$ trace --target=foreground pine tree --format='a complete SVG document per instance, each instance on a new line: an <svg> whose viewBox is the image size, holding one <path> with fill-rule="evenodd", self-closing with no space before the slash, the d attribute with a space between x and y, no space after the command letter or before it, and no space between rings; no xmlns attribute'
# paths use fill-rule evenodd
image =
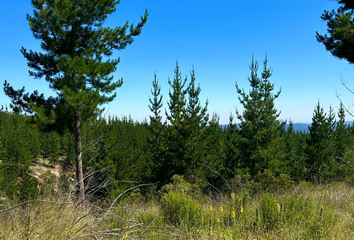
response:
<svg viewBox="0 0 354 240"><path fill-rule="evenodd" d="M135 27L127 22L124 26L115 28L103 27L104 22L108 15L116 11L117 0L102 0L98 1L84 0L64 0L60 1L48 0L31 0L34 8L33 16L26 16L35 39L41 40L42 52L37 52L23 48L20 50L28 62L30 75L37 79L45 79L56 95L46 98L36 91L31 94L25 92L25 88L16 91L5 81L4 88L5 92L12 100L12 107L15 112L26 112L31 114L33 121L37 123L43 128L60 130L68 128L75 134L76 163L77 179L79 190L79 197L82 201L85 197L85 191L82 160L81 135L81 127L82 121L88 121L96 118L103 110L98 107L104 104L110 102L115 98L114 90L122 85L122 80L114 81L112 74L117 68L120 58L107 60L112 54L114 50L121 50L133 42L133 37L139 35L147 19L148 13L141 17L141 22Z"/></svg>

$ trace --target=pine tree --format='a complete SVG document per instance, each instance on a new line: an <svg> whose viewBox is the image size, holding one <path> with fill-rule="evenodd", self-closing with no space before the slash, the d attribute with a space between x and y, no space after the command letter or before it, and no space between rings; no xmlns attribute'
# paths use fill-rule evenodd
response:
<svg viewBox="0 0 354 240"><path fill-rule="evenodd" d="M345 118L346 114L345 113L345 109L342 103L341 102L340 107L338 113L338 119L339 119L336 124L335 133L335 157L338 162L342 162L342 160L344 153L346 149L350 143L350 137L348 129L348 127L345 122Z"/></svg>
<svg viewBox="0 0 354 240"><path fill-rule="evenodd" d="M306 142L304 136L303 138L303 133L295 133L292 121L290 121L289 124L286 134L285 140L286 146L287 171L287 172L291 177L294 181L299 182L304 179L305 169L305 159L306 161L305 150Z"/></svg>
<svg viewBox="0 0 354 240"><path fill-rule="evenodd" d="M92 140L97 141L98 136L103 136L101 140L85 153L85 157L90 160L85 169L91 173L91 183L96 189L100 189L96 196L100 197L110 195L114 198L127 189L144 180L145 174L147 154L149 130L146 123L142 123L134 122L130 116L121 118L111 117L106 126L104 123L95 122L91 124L94 130L99 123L98 132L86 144L90 144ZM95 154L97 152L100 154Z"/></svg>
<svg viewBox="0 0 354 240"><path fill-rule="evenodd" d="M224 175L221 179L221 175L225 170L223 164L225 161L225 147L223 131L221 127L220 128L219 117L217 113L213 113L205 132L206 136L205 145L205 162L200 170L204 170L200 175L215 187L219 188L220 187L224 187L224 184L229 184L224 181Z"/></svg>
<svg viewBox="0 0 354 240"><path fill-rule="evenodd" d="M152 88L151 92L153 99L149 98L150 103L149 108L152 114L150 117L150 123L149 127L150 133L148 140L149 148L149 157L151 160L149 168L150 173L149 173L151 180L155 182L159 180L161 185L165 183L168 179L165 168L166 161L165 156L165 150L166 146L165 137L165 126L162 122L161 109L163 105L162 102L163 97L161 94L161 89L158 82L156 72L154 76L154 80L152 83Z"/></svg>
<svg viewBox="0 0 354 240"><path fill-rule="evenodd" d="M239 169L243 166L241 166L240 158L241 150L239 147L239 136L238 129L236 123L234 123L234 118L232 114L230 114L229 121L229 123L224 131L225 139L225 161L224 165L226 169L226 171L225 175L230 179L232 178L237 169Z"/></svg>
<svg viewBox="0 0 354 240"><path fill-rule="evenodd" d="M195 72L193 68L190 75L191 79L187 90L188 98L188 103L186 107L186 116L187 114L186 123L187 132L186 147L186 153L185 160L190 167L189 169L193 172L200 167L204 160L205 138L205 128L208 122L209 116L207 112L208 100L203 108L200 103L199 97L201 89L199 84L197 88L195 85Z"/></svg>
<svg viewBox="0 0 354 240"><path fill-rule="evenodd" d="M337 121L334 133L334 154L333 163L331 169L332 175L338 180L345 180L348 170L352 166L347 165L344 157L346 153L351 151L350 148L351 142L349 128L345 123L345 108L341 102L338 114L338 121Z"/></svg>
<svg viewBox="0 0 354 240"><path fill-rule="evenodd" d="M172 90L172 92L170 88L169 95L170 99L168 102L169 113L165 111L167 119L173 127L174 126L180 129L182 126L185 119L186 113L185 107L186 105L186 96L187 92L186 87L187 78L186 76L183 80L181 74L181 73L179 69L178 62L177 61L176 66L174 73L175 75L173 80L172 82L169 78L168 82Z"/></svg>
<svg viewBox="0 0 354 240"><path fill-rule="evenodd" d="M27 15L28 22L35 38L41 41L42 52L36 52L22 48L21 52L28 61L28 66L32 69L28 72L35 78L43 78L48 82L50 87L57 95L46 98L36 90L33 94L25 93L25 89L15 90L5 81L4 88L6 94L11 98L14 111L24 111L31 114L34 121L48 128L62 129L67 127L74 132L75 139L77 180L79 188L79 199L85 199L85 190L83 172L81 137L81 126L82 122L94 119L104 110L99 108L102 104L110 102L115 98L116 94L111 94L114 90L122 85L122 80L114 81L112 74L116 69L120 59L105 60L113 55L113 50L121 50L133 42L133 37L139 35L147 19L147 12L141 18L141 22L135 27L127 22L123 27L110 28L102 26L108 15L114 12L119 1L111 0L98 1L78 0L55 1L51 0L32 0L34 8L33 16ZM129 28L130 32L126 33Z"/></svg>
<svg viewBox="0 0 354 240"><path fill-rule="evenodd" d="M26 180L30 181L31 183L38 184L38 181L29 175L29 168L32 164L33 161L37 160L40 154L39 142L39 132L37 128L26 123L24 116L8 112L4 112L0 111L0 188L0 192L5 194L10 199L23 199L28 200L28 198L39 192L36 184L34 188L27 188L23 187L27 184Z"/></svg>
<svg viewBox="0 0 354 240"><path fill-rule="evenodd" d="M349 63L354 64L354 37L354 18L353 20L354 12L354 5L352 0L338 0L338 3L342 5L336 10L328 11L324 11L321 17L327 24L328 29L327 30L328 34L322 35L316 32L317 41L324 44L326 48L326 50L331 52L335 57L342 59L346 59Z"/></svg>
<svg viewBox="0 0 354 240"><path fill-rule="evenodd" d="M43 159L49 159L49 162L55 166L59 161L60 153L60 137L58 133L53 131L51 132L44 132L41 134L42 136L40 140L42 155Z"/></svg>
<svg viewBox="0 0 354 240"><path fill-rule="evenodd" d="M173 81L169 80L168 82L171 87L169 94L170 98L168 102L169 114L166 109L165 113L169 124L167 128L167 139L168 143L167 150L168 155L167 158L169 162L166 167L166 171L167 171L171 177L175 174L184 174L189 165L185 162L186 144L187 135L186 120L186 97L187 91L186 87L187 77L183 79L180 72L179 68L178 63L176 63L175 74Z"/></svg>
<svg viewBox="0 0 354 240"><path fill-rule="evenodd" d="M307 161L307 165L309 169L309 173L311 177L316 175L317 184L321 184L323 175L328 172L330 168L332 159L334 155L333 140L331 139L332 125L329 121L332 117L331 116L327 117L327 115L322 108L319 102L314 111L311 127L310 125L309 129L310 133L310 137L307 143L308 145L307 154L308 158Z"/></svg>
<svg viewBox="0 0 354 240"><path fill-rule="evenodd" d="M271 167L274 168L282 159L283 150L279 148L279 144L283 142L280 138L281 130L284 128L285 122L278 120L280 113L275 109L274 101L279 97L281 90L274 94L273 95L274 84L271 84L269 80L272 74L272 70L267 65L267 57L264 61L264 68L261 77L257 76L258 64L252 57L252 62L250 66L251 74L249 80L251 88L248 94L236 84L236 88L239 95L239 102L243 105L244 111L241 115L237 110L237 118L241 121L240 128L240 146L242 150L242 160L243 166L249 169L254 176L257 172Z"/></svg>

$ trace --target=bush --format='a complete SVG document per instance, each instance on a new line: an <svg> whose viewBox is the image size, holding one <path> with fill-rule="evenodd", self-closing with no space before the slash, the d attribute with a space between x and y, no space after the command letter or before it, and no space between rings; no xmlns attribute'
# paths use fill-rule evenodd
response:
<svg viewBox="0 0 354 240"><path fill-rule="evenodd" d="M265 191L273 193L281 193L288 190L292 187L294 183L291 179L289 175L284 174L280 174L279 176L274 175L270 170L267 169L263 171L265 172L258 172L258 173L255 177L256 187L259 193L260 192L265 192Z"/></svg>
<svg viewBox="0 0 354 240"><path fill-rule="evenodd" d="M287 223L291 225L298 224L300 224L305 221L311 216L313 215L314 207L310 198L305 199L301 196L300 198L298 194L299 193L294 192L290 196L286 196L283 201L283 204L282 215L284 223Z"/></svg>
<svg viewBox="0 0 354 240"><path fill-rule="evenodd" d="M57 179L56 175L55 175L48 170L40 175L41 188L40 189L40 194L42 197L53 196L54 196L55 192L55 188L57 188Z"/></svg>
<svg viewBox="0 0 354 240"><path fill-rule="evenodd" d="M174 175L171 178L172 183L164 185L161 189L161 193L166 193L172 191L180 192L185 194L188 195L195 195L195 192L199 192L199 190L196 185L194 185L186 181L183 176L177 175L178 174Z"/></svg>
<svg viewBox="0 0 354 240"><path fill-rule="evenodd" d="M39 193L39 189L38 187L39 183L37 179L33 177L28 174L24 174L23 179L20 180L18 186L18 198L20 202L24 202L30 200L35 199L37 198Z"/></svg>
<svg viewBox="0 0 354 240"><path fill-rule="evenodd" d="M205 215L201 206L199 206L196 200L188 198L183 192L170 191L164 194L162 199L162 203L161 210L166 223L171 224L177 227L184 226L188 229L192 227L200 227L204 224L204 219L206 219Z"/></svg>
<svg viewBox="0 0 354 240"><path fill-rule="evenodd" d="M274 197L272 197L268 192L266 193L265 193L260 201L260 207L259 205L260 214L260 219L261 227L266 230L272 230L277 228L278 227L279 219L280 205L277 204L277 202Z"/></svg>

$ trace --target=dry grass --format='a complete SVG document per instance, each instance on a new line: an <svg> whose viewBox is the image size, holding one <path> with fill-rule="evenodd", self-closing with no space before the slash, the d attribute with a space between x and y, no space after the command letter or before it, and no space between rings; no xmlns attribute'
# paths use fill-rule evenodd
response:
<svg viewBox="0 0 354 240"><path fill-rule="evenodd" d="M94 206L87 203L80 205L73 203L62 205L43 202L36 202L7 211L0 214L0 239L149 239L153 240L168 239L354 239L354 188L344 182L331 185L323 186L315 186L308 184L301 184L297 186L292 194L294 200L289 200L290 195L273 195L272 197L281 207L278 213L274 228L270 229L265 229L260 220L260 196L251 197L247 205L240 207L235 199L240 196L229 194L213 200L208 196L193 197L189 195L186 197L194 199L201 208L200 217L200 222L194 218L194 225L182 221L186 220L181 215L181 224L171 224L164 216L161 200L153 200L148 202L136 201L132 198L126 201L116 202L112 207L107 203L100 206ZM55 202L67 202L67 197L56 197ZM295 204L298 208L290 209L290 204Z"/></svg>
<svg viewBox="0 0 354 240"><path fill-rule="evenodd" d="M94 230L96 223L96 218L91 214L89 214L89 209L86 210L81 207L77 207L73 204L65 205L52 204L52 203L35 202L12 210L1 214L0 234L0 238L5 239L73 239Z"/></svg>
<svg viewBox="0 0 354 240"><path fill-rule="evenodd" d="M53 174L58 177L62 171L62 168L59 166L51 166L46 164L42 162L35 162L32 167L31 165L29 168L33 176L39 178L39 176L47 172L48 171L52 173Z"/></svg>

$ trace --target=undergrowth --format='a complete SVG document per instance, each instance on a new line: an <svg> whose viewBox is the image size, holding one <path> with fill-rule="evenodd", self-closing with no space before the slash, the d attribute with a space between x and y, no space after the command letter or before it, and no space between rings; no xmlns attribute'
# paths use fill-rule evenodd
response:
<svg viewBox="0 0 354 240"><path fill-rule="evenodd" d="M47 202L32 202L6 211L2 211L9 208L9 203L2 199L0 207L0 239L157 239L306 239L354 239L354 191L352 186L346 183L318 186L307 183L292 185L292 190L280 192L266 190L257 194L252 193L247 189L238 189L221 194L201 192L195 184L188 183L181 176L174 176L173 183L163 187L155 197L147 201L142 197L131 197L114 201L105 201L95 205L87 202L81 204L64 194L57 191L50 191L46 198Z"/></svg>

